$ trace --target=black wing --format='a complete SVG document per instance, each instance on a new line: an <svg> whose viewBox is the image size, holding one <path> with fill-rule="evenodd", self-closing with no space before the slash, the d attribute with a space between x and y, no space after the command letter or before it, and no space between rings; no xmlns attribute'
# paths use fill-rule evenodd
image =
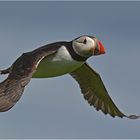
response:
<svg viewBox="0 0 140 140"><path fill-rule="evenodd" d="M85 99L87 100L89 104L94 106L98 112L98 110L101 110L106 114L110 114L113 117L117 116L122 118L123 117L127 117L133 119L139 118L139 116L132 115L128 116L125 115L119 110L110 97L103 83L99 74L97 73L86 64L83 65L83 66L71 73L71 76L79 83L80 87Z"/></svg>
<svg viewBox="0 0 140 140"><path fill-rule="evenodd" d="M13 107L20 98L21 97L24 90L24 88L29 82L32 77L32 76L36 70L37 67L39 63L43 58L56 52L56 50L54 47L50 50L46 49L45 48L44 46L43 48L37 49L31 52L25 53L22 55L15 61L10 69L6 69L8 70L4 72L9 74L7 78L7 79L0 83L0 110L1 112L6 111Z"/></svg>

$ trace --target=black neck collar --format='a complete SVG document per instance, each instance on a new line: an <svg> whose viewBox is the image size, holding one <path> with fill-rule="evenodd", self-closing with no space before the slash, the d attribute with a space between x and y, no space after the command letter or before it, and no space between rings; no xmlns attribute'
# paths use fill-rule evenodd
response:
<svg viewBox="0 0 140 140"><path fill-rule="evenodd" d="M39 50L47 52L48 51L52 50L56 50L60 48L61 46L65 46L73 59L77 61L81 61L79 62L84 61L85 61L89 58L87 57L85 57L80 55L76 53L72 45L72 41L68 42L64 41L59 41L61 42L57 42L45 45L35 50L34 51L34 52L38 52Z"/></svg>
<svg viewBox="0 0 140 140"><path fill-rule="evenodd" d="M73 45L72 42L71 40L71 42L67 42L66 47L69 52L74 60L79 61L85 61L89 58L87 57L85 57L80 55L76 53L72 45Z"/></svg>

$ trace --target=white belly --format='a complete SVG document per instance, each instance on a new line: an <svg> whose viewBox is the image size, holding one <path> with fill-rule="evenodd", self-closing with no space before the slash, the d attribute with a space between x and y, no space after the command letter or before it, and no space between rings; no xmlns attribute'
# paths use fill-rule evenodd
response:
<svg viewBox="0 0 140 140"><path fill-rule="evenodd" d="M58 51L57 53L51 56L44 58L39 64L37 68L37 70L33 76L33 78L41 78L54 77L63 75L71 72L81 66L84 62L80 62L73 60L71 56L67 50L63 45Z"/></svg>

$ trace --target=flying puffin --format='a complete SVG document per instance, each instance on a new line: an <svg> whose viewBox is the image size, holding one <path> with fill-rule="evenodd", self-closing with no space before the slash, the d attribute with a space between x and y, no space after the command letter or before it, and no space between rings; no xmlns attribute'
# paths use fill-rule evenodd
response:
<svg viewBox="0 0 140 140"><path fill-rule="evenodd" d="M0 112L5 112L12 108L18 101L21 97L23 92L26 85L30 82L31 78L44 78L60 76L66 74L70 74L78 83L81 89L81 91L85 99L90 105L95 107L97 111L100 110L105 114L109 114L113 117L117 116L122 118L125 117L132 119L136 119L140 117L140 116L132 115L128 116L124 114L119 110L110 97L101 79L100 75L89 66L86 61L89 57L103 54L105 53L105 49L101 42L95 37L87 35L83 35L71 41L62 41L49 44L43 46L32 51L23 54L7 69L0 71L1 74L9 74L7 78L2 82L0 84Z"/></svg>

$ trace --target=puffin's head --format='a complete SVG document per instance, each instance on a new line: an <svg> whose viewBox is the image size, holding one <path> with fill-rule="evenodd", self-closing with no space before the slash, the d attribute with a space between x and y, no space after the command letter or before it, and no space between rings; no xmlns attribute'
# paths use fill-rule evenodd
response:
<svg viewBox="0 0 140 140"><path fill-rule="evenodd" d="M84 35L85 36L81 36L77 38L72 41L73 48L75 51L75 52L81 56L85 57L89 57L95 55L100 55L105 53L105 49L101 42L96 38L92 36L88 36Z"/></svg>

